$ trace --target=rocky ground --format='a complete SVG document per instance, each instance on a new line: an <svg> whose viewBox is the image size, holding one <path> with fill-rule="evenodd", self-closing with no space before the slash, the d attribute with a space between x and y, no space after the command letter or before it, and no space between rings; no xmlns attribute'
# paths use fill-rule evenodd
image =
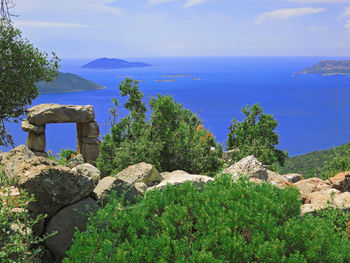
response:
<svg viewBox="0 0 350 263"><path fill-rule="evenodd" d="M43 157L38 157L23 144L6 153L0 153L0 165L6 177L13 181L11 194L14 199L19 193L19 189L24 189L30 194L34 194L36 202L31 204L29 208L32 215L47 214L47 218L36 225L33 230L37 237L57 230L57 234L45 240L45 248L46 262L61 262L65 255L65 251L71 246L75 227L83 232L88 218L87 214L96 211L99 207L103 207L108 201L107 196L113 190L120 196L125 193L125 202L134 203L136 198L145 195L147 191L164 188L168 184L175 185L190 181L195 184L202 185L215 180L215 178L199 175L188 174L184 171L176 171L160 173L152 164L141 163L130 166L114 176L100 178L100 173L98 169L89 163L85 163L81 155L76 156L68 163L68 167L59 165L55 162ZM241 174L248 176L250 181L260 184L268 182L280 188L295 187L300 191L302 200L301 213L313 213L317 210L331 206L350 211L350 172L341 173L324 181L318 178L304 179L298 174L281 175L267 169L253 156L249 156L224 169L222 173L232 175L232 179L236 180Z"/></svg>

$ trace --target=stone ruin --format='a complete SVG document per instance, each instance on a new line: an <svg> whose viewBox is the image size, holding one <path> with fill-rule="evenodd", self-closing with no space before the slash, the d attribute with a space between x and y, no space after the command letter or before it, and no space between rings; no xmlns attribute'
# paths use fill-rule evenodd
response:
<svg viewBox="0 0 350 263"><path fill-rule="evenodd" d="M28 138L26 143L29 149L34 152L38 156L42 156L47 157L46 148L46 137L45 132L46 128L46 124L53 123L76 123L77 131L77 153L82 155L85 162L94 163L98 157L99 153L99 148L100 142L98 138L99 136L99 127L95 119L94 108L90 105L71 105L49 104L41 104L28 109L26 113L27 119L22 121L22 129L29 133Z"/></svg>

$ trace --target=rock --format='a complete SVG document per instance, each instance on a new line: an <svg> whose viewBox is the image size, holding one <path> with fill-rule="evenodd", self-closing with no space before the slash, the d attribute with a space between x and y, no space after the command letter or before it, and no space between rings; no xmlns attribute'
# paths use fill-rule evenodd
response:
<svg viewBox="0 0 350 263"><path fill-rule="evenodd" d="M328 180L333 189L334 187L342 192L350 192L350 171L345 172L339 173L333 177L329 178Z"/></svg>
<svg viewBox="0 0 350 263"><path fill-rule="evenodd" d="M112 192L110 191L115 191L117 195L117 197L121 197L125 194L124 198L124 202L127 203L135 203L136 199L136 197L141 196L143 196L143 193L138 190L134 185L127 181L113 177L109 176L107 176L100 180L97 185L94 189L93 191L95 199L99 201L100 204L103 208L108 202L108 195Z"/></svg>
<svg viewBox="0 0 350 263"><path fill-rule="evenodd" d="M117 178L129 183L130 184L134 184L140 182L141 182L145 183L148 187L152 186L156 183L160 182L164 178L162 178L157 170L153 165L142 162L138 164L129 166L129 167L123 170L115 176Z"/></svg>
<svg viewBox="0 0 350 263"><path fill-rule="evenodd" d="M84 164L84 160L82 154L77 154L77 155L71 158L67 163L67 167L72 168L73 168L79 165Z"/></svg>
<svg viewBox="0 0 350 263"><path fill-rule="evenodd" d="M318 184L319 184L323 182L323 180L319 178L308 178L310 179L302 180L294 184L299 190L302 194L308 195L317 190L316 188Z"/></svg>
<svg viewBox="0 0 350 263"><path fill-rule="evenodd" d="M46 152L42 152L34 151L33 152L36 156L41 157L48 158L48 154Z"/></svg>
<svg viewBox="0 0 350 263"><path fill-rule="evenodd" d="M46 138L45 134L35 135L37 134L30 133L29 132L28 137L26 144L31 151L44 152L45 152L46 146Z"/></svg>
<svg viewBox="0 0 350 263"><path fill-rule="evenodd" d="M43 125L39 126L31 124L28 120L22 120L21 125L22 130L33 134L38 135L45 134L46 125Z"/></svg>
<svg viewBox="0 0 350 263"><path fill-rule="evenodd" d="M84 162L95 164L95 162L97 159L99 155L99 151L100 141L96 138L89 138L81 137L79 141L79 145L80 152L83 156L84 158Z"/></svg>
<svg viewBox="0 0 350 263"><path fill-rule="evenodd" d="M49 217L56 213L60 209L65 206L73 203L89 196L93 190L94 184L91 178L78 174L67 167L62 166L51 160L41 157L35 157L24 163L19 170L18 179L18 184L19 188L24 189L30 194L34 195L36 201L29 205L29 209L34 215L43 214L48 214Z"/></svg>
<svg viewBox="0 0 350 263"><path fill-rule="evenodd" d="M189 181L196 185L201 186L211 181L214 181L214 179L210 177L201 175L197 175L189 174L185 172L181 171L175 171L166 175L163 181L162 181L157 185L154 186L147 189L147 191L157 189L161 189L165 188L168 184L173 185L178 185L186 182Z"/></svg>
<svg viewBox="0 0 350 263"><path fill-rule="evenodd" d="M303 204L305 205L301 205L301 215L308 214L306 213L311 213L313 214L317 211L315 210L319 210L323 208L321 207L310 204Z"/></svg>
<svg viewBox="0 0 350 263"><path fill-rule="evenodd" d="M328 203L332 202L332 194L326 192L322 192L316 191L318 192L314 192L307 196L305 203L308 203L318 207L325 207L327 204Z"/></svg>
<svg viewBox="0 0 350 263"><path fill-rule="evenodd" d="M14 207L19 207L20 205L18 201L20 194L19 189L16 187L12 186L10 187L4 187L6 188L1 187L0 190L0 196L4 205L8 204L7 203L7 202L11 205L16 206Z"/></svg>
<svg viewBox="0 0 350 263"><path fill-rule="evenodd" d="M275 183L282 182L288 182L288 179L282 175L279 174L273 171L267 170L268 177L267 180L269 182L277 182Z"/></svg>
<svg viewBox="0 0 350 263"><path fill-rule="evenodd" d="M137 183L134 185L137 190L144 195L147 190L147 185L145 183L141 182L139 183Z"/></svg>
<svg viewBox="0 0 350 263"><path fill-rule="evenodd" d="M77 126L77 132L80 136L84 137L95 136L96 138L99 137L100 133L99 131L99 127L96 121L92 121L94 122L84 123L78 123Z"/></svg>
<svg viewBox="0 0 350 263"><path fill-rule="evenodd" d="M17 177L19 166L24 162L30 159L35 157L35 154L31 151L29 149L26 145L21 145L4 154L0 164L2 166L2 170L4 174L8 179L13 180Z"/></svg>
<svg viewBox="0 0 350 263"><path fill-rule="evenodd" d="M72 169L75 173L76 172L81 175L88 177L92 179L95 185L97 184L100 179L100 171L94 166L88 163L84 163L86 164L81 164L77 166Z"/></svg>
<svg viewBox="0 0 350 263"><path fill-rule="evenodd" d="M287 175L283 175L289 182L294 183L295 183L303 179L302 175L298 174L285 174Z"/></svg>
<svg viewBox="0 0 350 263"><path fill-rule="evenodd" d="M52 217L47 224L46 229L47 234L57 231L57 234L45 240L44 242L47 248L53 253L55 257L57 262L61 262L65 256L65 252L72 246L74 234L77 227L79 231L85 231L89 213L94 213L98 210L98 206L95 201L90 198L87 198L69 206L65 207Z"/></svg>
<svg viewBox="0 0 350 263"><path fill-rule="evenodd" d="M240 174L245 175L249 177L253 177L266 181L268 178L268 174L266 168L252 155L247 157L246 157L229 167L224 169L222 173L225 174L230 174L233 176L233 180L238 178Z"/></svg>
<svg viewBox="0 0 350 263"><path fill-rule="evenodd" d="M38 126L47 124L48 123L61 123L76 122L80 123L93 122L95 118L93 107L89 105L84 106L78 105L71 105L49 104L41 104L28 109L26 114L29 122L30 123Z"/></svg>
<svg viewBox="0 0 350 263"><path fill-rule="evenodd" d="M339 194L334 197L334 203L337 207L346 211L350 211L350 192L344 192Z"/></svg>

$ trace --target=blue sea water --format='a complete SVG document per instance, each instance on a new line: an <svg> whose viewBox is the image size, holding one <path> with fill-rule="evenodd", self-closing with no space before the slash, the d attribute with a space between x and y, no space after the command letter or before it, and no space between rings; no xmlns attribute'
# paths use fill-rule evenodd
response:
<svg viewBox="0 0 350 263"><path fill-rule="evenodd" d="M111 98L120 98L117 87L123 76L128 75L137 80L143 80L140 84L140 88L145 94L145 98L159 94L170 94L179 102L199 115L204 122L204 126L212 131L218 140L224 144L227 138L228 128L233 117L243 121L242 107L259 102L264 109L264 113L272 114L278 122L277 132L280 136L280 149L285 150L292 156L312 151L330 148L350 141L350 76L294 75L294 73L316 63L323 58L314 57L212 57L210 58L144 58L139 60L153 65L153 67L110 70L99 70L83 69L79 67L90 60L63 60L60 71L74 73L107 87L103 90L70 93L50 94L42 94L34 101L32 105L43 103L78 104L89 104L94 106L97 121L99 122L102 135L106 132L106 124L108 120L108 109L112 107ZM49 124L46 131L47 141L47 150L51 149L54 153L58 152L63 148L76 148L76 132L74 124ZM14 136L16 146L25 143L27 134L21 130L19 125L10 125L10 131ZM173 79L174 77L162 77L168 74L189 74L193 76L177 77L175 82L156 82L157 79Z"/></svg>

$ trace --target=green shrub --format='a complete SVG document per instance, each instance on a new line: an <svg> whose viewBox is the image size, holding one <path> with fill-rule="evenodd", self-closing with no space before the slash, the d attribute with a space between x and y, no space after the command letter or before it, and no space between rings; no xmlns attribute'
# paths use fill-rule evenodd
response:
<svg viewBox="0 0 350 263"><path fill-rule="evenodd" d="M349 171L350 169L350 151L349 149L344 153L338 154L329 161L326 161L320 173L321 174L321 178L325 180L331 177L332 177L338 173L341 172Z"/></svg>
<svg viewBox="0 0 350 263"><path fill-rule="evenodd" d="M10 185L8 180L2 173L0 167L0 245L1 249L0 252L0 262L39 262L41 250L38 245L45 240L49 236L43 237L35 237L32 232L32 227L46 217L41 215L34 218L29 215L28 208L29 204L35 201L33 196L29 196L25 191L20 191L20 195L15 199L10 197Z"/></svg>
<svg viewBox="0 0 350 263"><path fill-rule="evenodd" d="M246 156L253 155L265 165L271 165L278 162L282 166L287 156L287 153L277 149L277 145L279 144L279 137L275 131L278 124L272 115L266 114L263 113L263 108L258 105L260 104L255 104L250 107L248 105L242 109L242 113L245 115L245 119L241 122L237 121L237 119L233 119L229 128L230 130L227 142L227 150L231 150L235 149L236 151L232 158L234 162L238 161Z"/></svg>
<svg viewBox="0 0 350 263"><path fill-rule="evenodd" d="M90 218L86 232L75 234L74 244L68 252L64 262L167 262L350 262L350 243L325 218L310 216L300 217L299 193L293 188L281 190L269 184L258 185L250 182L244 177L234 183L229 176L222 176L200 189L189 182L178 186L168 186L164 190L148 192L146 196L133 206L122 207L123 201L112 197L107 207L99 210L95 218Z"/></svg>
<svg viewBox="0 0 350 263"><path fill-rule="evenodd" d="M188 109L184 109L182 105L177 103L171 96L163 96L159 95L155 98L151 98L149 102L151 113L149 120L147 120L146 115L147 107L143 101L143 93L139 91L138 82L127 79L118 86L122 96L129 96L124 105L125 109L129 111L129 115L117 121L117 111L118 101L114 99L115 108L111 110L112 116L112 124L111 133L104 136L100 149L100 154L96 165L100 169L102 177L115 173L129 166L143 161L153 164L161 171L172 171L180 169L191 173L214 174L221 166L222 146L216 143L214 137L208 130L204 129L200 119Z"/></svg>

